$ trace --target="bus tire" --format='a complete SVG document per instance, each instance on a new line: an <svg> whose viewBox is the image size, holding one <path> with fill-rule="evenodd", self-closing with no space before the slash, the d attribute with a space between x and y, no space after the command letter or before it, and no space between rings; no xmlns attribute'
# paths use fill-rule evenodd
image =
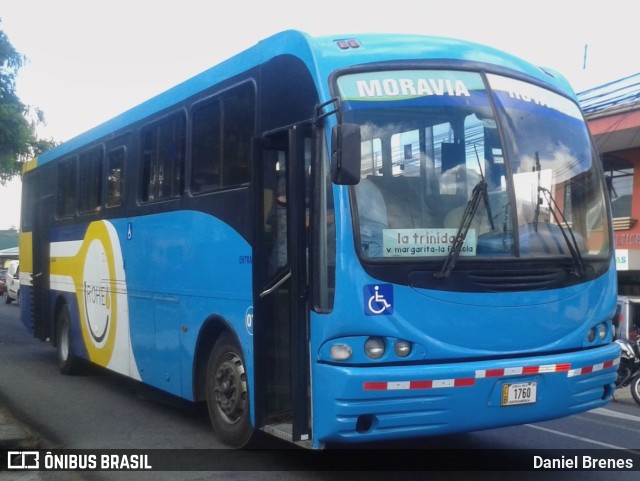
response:
<svg viewBox="0 0 640 481"><path fill-rule="evenodd" d="M56 344L57 348L57 356L59 369L62 374L69 375L76 374L79 370L79 365L80 361L74 353L71 332L68 306L65 303L61 308L57 316Z"/></svg>
<svg viewBox="0 0 640 481"><path fill-rule="evenodd" d="M209 415L214 429L220 440L231 447L239 448L247 446L253 437L254 430L251 424L248 384L244 359L236 341L229 335L223 334L216 342L210 354L207 365L206 380L206 396Z"/></svg>
<svg viewBox="0 0 640 481"><path fill-rule="evenodd" d="M632 396L634 399L636 403L640 404L640 374L635 376L635 378L631 383L630 387Z"/></svg>

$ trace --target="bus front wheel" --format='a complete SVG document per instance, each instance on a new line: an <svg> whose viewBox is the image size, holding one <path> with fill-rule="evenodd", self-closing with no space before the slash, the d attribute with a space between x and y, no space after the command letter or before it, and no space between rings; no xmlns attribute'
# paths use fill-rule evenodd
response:
<svg viewBox="0 0 640 481"><path fill-rule="evenodd" d="M248 384L245 365L241 351L236 341L228 335L223 335L215 344L212 350L207 364L206 389L208 410L213 427L220 440L230 446L238 448L246 446L250 441L254 432L250 418Z"/></svg>
<svg viewBox="0 0 640 481"><path fill-rule="evenodd" d="M78 370L79 364L79 360L73 352L69 313L67 304L60 309L57 318L57 325L56 340L58 364L60 372L67 375L75 374Z"/></svg>

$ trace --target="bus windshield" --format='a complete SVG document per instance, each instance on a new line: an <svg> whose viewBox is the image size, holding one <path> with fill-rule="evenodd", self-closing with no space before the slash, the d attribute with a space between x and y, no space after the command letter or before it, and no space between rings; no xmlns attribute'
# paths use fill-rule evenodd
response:
<svg viewBox="0 0 640 481"><path fill-rule="evenodd" d="M460 234L464 232L464 242L459 251L460 261L472 258L512 257L525 258L573 257L576 262L609 255L610 244L605 194L597 160L579 107L569 99L535 85L501 76L462 71L407 70L380 72L363 72L341 76L337 82L343 105L344 122L360 124L362 143L362 178L352 191L356 237L361 256L369 260L396 261L419 258L430 260L446 257Z"/></svg>

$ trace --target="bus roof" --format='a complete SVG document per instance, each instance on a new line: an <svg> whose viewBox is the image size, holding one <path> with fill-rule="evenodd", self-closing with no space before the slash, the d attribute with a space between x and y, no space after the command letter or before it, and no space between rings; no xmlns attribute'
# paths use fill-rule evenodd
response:
<svg viewBox="0 0 640 481"><path fill-rule="evenodd" d="M185 100L203 90L261 64L280 55L288 54L300 58L308 67L315 79L321 101L329 100L327 79L330 73L339 68L383 61L431 59L452 60L465 60L494 65L519 72L573 96L573 92L564 78L556 73L536 66L510 54L487 46L457 39L408 34L353 34L312 37L306 33L294 30L286 30L261 41L248 49L99 125L40 155L36 164L43 164L81 148L85 145L105 137L153 114ZM354 38L358 43L349 43ZM346 41L339 46L340 39Z"/></svg>

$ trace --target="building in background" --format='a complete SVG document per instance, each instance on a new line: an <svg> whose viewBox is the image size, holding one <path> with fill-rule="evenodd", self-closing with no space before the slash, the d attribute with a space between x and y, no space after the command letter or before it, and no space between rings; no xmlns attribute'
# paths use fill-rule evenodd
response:
<svg viewBox="0 0 640 481"><path fill-rule="evenodd" d="M18 231L14 229L10 229L8 230L0 230L0 250L17 247L18 245Z"/></svg>
<svg viewBox="0 0 640 481"><path fill-rule="evenodd" d="M589 127L601 156L612 203L619 288L620 295L640 295L640 206L640 72L578 94L581 106L589 123Z"/></svg>
<svg viewBox="0 0 640 481"><path fill-rule="evenodd" d="M9 261L18 259L18 231L13 229L7 230L0 230L0 269L5 269Z"/></svg>
<svg viewBox="0 0 640 481"><path fill-rule="evenodd" d="M0 250L0 269L6 269L10 261L19 259L19 251L18 247L11 247L13 248L4 249Z"/></svg>

